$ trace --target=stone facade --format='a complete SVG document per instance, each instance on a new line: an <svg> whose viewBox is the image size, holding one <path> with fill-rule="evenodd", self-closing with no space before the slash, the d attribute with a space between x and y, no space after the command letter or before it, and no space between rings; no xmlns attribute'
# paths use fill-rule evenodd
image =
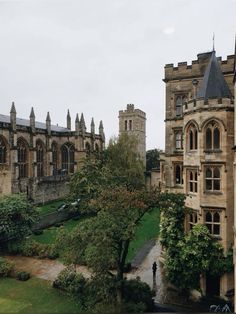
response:
<svg viewBox="0 0 236 314"><path fill-rule="evenodd" d="M119 111L119 134L126 133L132 135L133 135L137 138L138 144L138 152L146 168L146 116L145 112L144 112L139 109L135 109L134 105L132 104L127 104L127 108L128 109Z"/></svg>
<svg viewBox="0 0 236 314"><path fill-rule="evenodd" d="M198 58L189 65L185 62L178 63L177 68L170 64L165 65L166 103L165 121L166 127L165 155L161 159L161 174L162 190L176 193L178 192L186 194L186 206L194 210L192 214L187 217L185 223L186 230L190 230L194 224L199 223L206 224L212 235L220 241L226 251L233 243L234 200L233 169L234 154L232 148L234 144L234 86L233 82L234 66L234 55L229 56L223 61L215 56L215 51L198 54ZM219 278L210 278L206 273L201 280L201 287L204 294L217 294L224 297L228 290L233 289L233 274L227 274Z"/></svg>
<svg viewBox="0 0 236 314"><path fill-rule="evenodd" d="M92 118L90 132L87 131L83 115L82 114L79 120L78 113L75 120L75 130L71 131L71 119L69 110L66 117L67 123L67 128L56 125L51 125L51 121L49 113L47 114L46 123L36 122L33 107L28 120L17 118L14 102L11 109L10 116L0 115L0 196L3 195L22 192L27 193L29 198L39 203L63 197L68 193L68 182L70 175L79 169L86 155L96 151L98 152L104 149L105 138L102 121L100 123L99 130L99 134L95 134L95 126Z"/></svg>

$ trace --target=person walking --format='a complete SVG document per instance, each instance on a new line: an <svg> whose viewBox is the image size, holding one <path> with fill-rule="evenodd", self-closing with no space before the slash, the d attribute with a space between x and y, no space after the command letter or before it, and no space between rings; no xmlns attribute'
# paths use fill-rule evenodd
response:
<svg viewBox="0 0 236 314"><path fill-rule="evenodd" d="M152 266L153 276L153 277L156 276L157 265L155 261L154 262Z"/></svg>

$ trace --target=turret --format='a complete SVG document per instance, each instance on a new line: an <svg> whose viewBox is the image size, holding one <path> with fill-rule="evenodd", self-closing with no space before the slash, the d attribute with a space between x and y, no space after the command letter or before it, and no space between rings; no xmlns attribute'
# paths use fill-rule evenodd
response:
<svg viewBox="0 0 236 314"><path fill-rule="evenodd" d="M67 119L67 129L71 130L71 118L70 113L68 108Z"/></svg>
<svg viewBox="0 0 236 314"><path fill-rule="evenodd" d="M75 130L77 134L79 131L79 126L80 122L79 121L79 116L77 112L75 122Z"/></svg>
<svg viewBox="0 0 236 314"><path fill-rule="evenodd" d="M49 112L47 112L46 121L46 126L47 132L50 136L51 134L51 120Z"/></svg>
<svg viewBox="0 0 236 314"><path fill-rule="evenodd" d="M16 131L16 111L15 106L13 101L12 104L10 112L10 120L11 126L13 131Z"/></svg>
<svg viewBox="0 0 236 314"><path fill-rule="evenodd" d="M33 106L31 109L30 115L29 119L30 117L30 127L32 132L35 133L35 116Z"/></svg>

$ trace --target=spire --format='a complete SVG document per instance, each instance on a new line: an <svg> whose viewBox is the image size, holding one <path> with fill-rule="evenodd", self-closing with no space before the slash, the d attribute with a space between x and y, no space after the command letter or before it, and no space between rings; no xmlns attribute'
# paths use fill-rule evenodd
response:
<svg viewBox="0 0 236 314"><path fill-rule="evenodd" d="M68 108L67 117L67 129L71 130L71 118L70 113Z"/></svg>
<svg viewBox="0 0 236 314"><path fill-rule="evenodd" d="M206 99L211 98L231 98L232 96L231 92L226 82L222 72L215 55L215 51L212 51L212 54L204 75L203 80L197 93L197 99L202 98Z"/></svg>
<svg viewBox="0 0 236 314"><path fill-rule="evenodd" d="M94 134L95 134L95 125L94 120L92 117L91 124L91 133Z"/></svg>
<svg viewBox="0 0 236 314"><path fill-rule="evenodd" d="M215 33L213 31L213 47L212 51L215 51Z"/></svg>
<svg viewBox="0 0 236 314"><path fill-rule="evenodd" d="M46 126L47 132L50 136L51 134L51 120L49 112L47 112L46 121Z"/></svg>
<svg viewBox="0 0 236 314"><path fill-rule="evenodd" d="M101 137L103 142L104 140L105 142L105 136L104 132L103 123L101 119L99 126L99 134Z"/></svg>
<svg viewBox="0 0 236 314"><path fill-rule="evenodd" d="M83 113L81 114L80 123L80 129L82 133L82 135L85 135L86 129L86 127Z"/></svg>
<svg viewBox="0 0 236 314"><path fill-rule="evenodd" d="M75 129L77 133L79 130L79 122L80 124L79 120L79 116L77 112L75 122Z"/></svg>
<svg viewBox="0 0 236 314"><path fill-rule="evenodd" d="M10 112L10 118L11 126L13 131L16 131L16 111L15 106L13 101L12 104Z"/></svg>
<svg viewBox="0 0 236 314"><path fill-rule="evenodd" d="M30 117L30 126L33 133L35 132L35 116L33 107L31 108Z"/></svg>
<svg viewBox="0 0 236 314"><path fill-rule="evenodd" d="M30 118L35 118L34 108L32 106L30 114Z"/></svg>

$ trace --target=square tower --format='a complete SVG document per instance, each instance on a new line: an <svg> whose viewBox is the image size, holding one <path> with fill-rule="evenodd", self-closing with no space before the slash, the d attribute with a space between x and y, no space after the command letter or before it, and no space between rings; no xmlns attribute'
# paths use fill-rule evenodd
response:
<svg viewBox="0 0 236 314"><path fill-rule="evenodd" d="M144 166L146 167L146 113L139 109L135 109L134 104L127 104L127 106L126 110L120 110L119 113L119 134L126 133L129 135L133 135L137 138L138 144L138 152L142 161L143 161Z"/></svg>

